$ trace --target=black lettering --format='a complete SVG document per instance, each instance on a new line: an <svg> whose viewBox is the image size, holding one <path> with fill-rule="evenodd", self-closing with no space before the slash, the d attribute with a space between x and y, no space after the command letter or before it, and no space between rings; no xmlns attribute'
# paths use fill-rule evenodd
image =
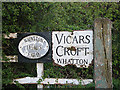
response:
<svg viewBox="0 0 120 90"><path fill-rule="evenodd" d="M71 36L67 36L66 41L68 44L71 44L71 42L68 42L68 38L71 38Z"/></svg>
<svg viewBox="0 0 120 90"><path fill-rule="evenodd" d="M91 43L90 42L90 35L86 35L86 39L88 40L87 44Z"/></svg>
<svg viewBox="0 0 120 90"><path fill-rule="evenodd" d="M80 35L82 36L79 36L79 43L83 43L82 42L84 43L84 36Z"/></svg>
<svg viewBox="0 0 120 90"><path fill-rule="evenodd" d="M62 55L63 57L63 54L59 55L61 54L58 54L58 49L59 47L63 48L63 46L58 46L56 49L56 54L61 57Z"/></svg>
<svg viewBox="0 0 120 90"><path fill-rule="evenodd" d="M57 62L60 63L61 63L61 59L57 59Z"/></svg>
<svg viewBox="0 0 120 90"><path fill-rule="evenodd" d="M76 59L76 64L78 64L78 60L80 59Z"/></svg>
<svg viewBox="0 0 120 90"><path fill-rule="evenodd" d="M43 42L43 39L41 37L40 41Z"/></svg>
<svg viewBox="0 0 120 90"><path fill-rule="evenodd" d="M35 57L35 53L31 53L31 57Z"/></svg>
<svg viewBox="0 0 120 90"><path fill-rule="evenodd" d="M88 59L84 59L84 64L88 64Z"/></svg>
<svg viewBox="0 0 120 90"><path fill-rule="evenodd" d="M88 50L86 49L89 49L89 47L85 47L85 56L88 54L90 53L86 51Z"/></svg>
<svg viewBox="0 0 120 90"><path fill-rule="evenodd" d="M74 41L78 44L77 38L76 35L73 39L73 44L74 42Z"/></svg>
<svg viewBox="0 0 120 90"><path fill-rule="evenodd" d="M67 59L63 59L63 64L66 64L67 63Z"/></svg>
<svg viewBox="0 0 120 90"><path fill-rule="evenodd" d="M39 38L36 39L38 40L36 41L41 42L41 39Z"/></svg>
<svg viewBox="0 0 120 90"><path fill-rule="evenodd" d="M31 56L30 55L29 51L27 56Z"/></svg>
<svg viewBox="0 0 120 90"><path fill-rule="evenodd" d="M68 55L70 55L69 50L66 46L64 49L64 54L65 56L67 52Z"/></svg>
<svg viewBox="0 0 120 90"><path fill-rule="evenodd" d="M30 42L30 38L29 38L26 40Z"/></svg>
<svg viewBox="0 0 120 90"><path fill-rule="evenodd" d="M28 40L24 39L25 42L28 42L26 41Z"/></svg>
<svg viewBox="0 0 120 90"><path fill-rule="evenodd" d="M79 54L80 51L81 53L81 48L77 48L77 57Z"/></svg>
<svg viewBox="0 0 120 90"><path fill-rule="evenodd" d="M32 44L28 45L27 46L27 50L33 49L31 48Z"/></svg>
<svg viewBox="0 0 120 90"><path fill-rule="evenodd" d="M36 51L36 56L39 57L41 55L37 52Z"/></svg>
<svg viewBox="0 0 120 90"><path fill-rule="evenodd" d="M80 59L79 62L81 65L83 63L83 59Z"/></svg>
<svg viewBox="0 0 120 90"><path fill-rule="evenodd" d="M38 37L37 36L35 39L38 43L39 41Z"/></svg>
<svg viewBox="0 0 120 90"><path fill-rule="evenodd" d="M57 38L58 44L60 44L63 36L63 33L62 35L60 39L59 40L57 34L55 34L56 38Z"/></svg>
<svg viewBox="0 0 120 90"><path fill-rule="evenodd" d="M66 39L65 41L65 35L64 38L64 45L66 42L65 43Z"/></svg>
<svg viewBox="0 0 120 90"><path fill-rule="evenodd" d="M30 41L34 41L35 39L34 35L33 37L30 37Z"/></svg>
<svg viewBox="0 0 120 90"><path fill-rule="evenodd" d="M71 59L69 59L68 62L69 64L73 64L71 62Z"/></svg>
<svg viewBox="0 0 120 90"><path fill-rule="evenodd" d="M70 59L72 60L72 64L74 64L75 59Z"/></svg>

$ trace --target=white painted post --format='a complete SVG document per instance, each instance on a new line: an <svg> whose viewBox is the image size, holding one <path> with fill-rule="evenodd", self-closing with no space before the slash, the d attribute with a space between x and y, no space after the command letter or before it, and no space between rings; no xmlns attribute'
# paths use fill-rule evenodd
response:
<svg viewBox="0 0 120 90"><path fill-rule="evenodd" d="M41 80L44 73L43 63L37 63L37 78L38 76ZM37 89L41 90L40 89L42 90L43 89L43 85L39 84L37 85Z"/></svg>

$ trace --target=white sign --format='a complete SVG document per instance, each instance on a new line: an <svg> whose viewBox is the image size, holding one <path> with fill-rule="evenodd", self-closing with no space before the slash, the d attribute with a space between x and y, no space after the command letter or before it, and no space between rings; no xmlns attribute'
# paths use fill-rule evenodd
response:
<svg viewBox="0 0 120 90"><path fill-rule="evenodd" d="M87 30L83 31L75 31L71 32L65 31L53 31L52 34L52 41L53 45L52 47L53 53L52 57L55 63L62 66L69 65L76 65L78 67L83 67L87 68L92 62L93 58L93 31L91 30Z"/></svg>
<svg viewBox="0 0 120 90"><path fill-rule="evenodd" d="M42 37L37 35L31 35L27 36L21 40L18 46L19 52L24 56L27 58L32 59L37 59L42 57L47 53L49 49L49 45L47 41Z"/></svg>

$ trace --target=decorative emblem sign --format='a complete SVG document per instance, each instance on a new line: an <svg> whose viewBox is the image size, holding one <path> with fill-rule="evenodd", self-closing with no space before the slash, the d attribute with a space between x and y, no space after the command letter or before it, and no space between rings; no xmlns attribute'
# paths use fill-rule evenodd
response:
<svg viewBox="0 0 120 90"><path fill-rule="evenodd" d="M49 49L49 45L47 41L42 37L38 35L31 35L24 37L19 43L18 48L20 53L25 57L31 59L37 59L42 57L47 53Z"/></svg>

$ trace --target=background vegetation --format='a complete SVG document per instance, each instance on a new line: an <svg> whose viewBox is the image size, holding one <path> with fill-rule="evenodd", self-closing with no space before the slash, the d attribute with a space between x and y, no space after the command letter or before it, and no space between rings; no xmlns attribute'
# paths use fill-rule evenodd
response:
<svg viewBox="0 0 120 90"><path fill-rule="evenodd" d="M91 3L83 2L72 3L74 2L54 3L55 2L49 3L42 2L36 3L25 3L19 2L21 3L9 2L5 2L3 3L2 4L2 32L6 34L8 34L14 32L32 32L51 31L55 30L60 31L64 30L67 31L76 30L89 29L93 29L93 24L95 19L98 18L108 18L113 22L112 35L112 52L113 60L112 58L113 70L113 82L114 88L115 90L120 88L120 37L120 3L115 3L111 2L107 3L104 2L100 3L95 3L89 2ZM15 85L11 85L12 80L16 78L20 78L29 76L32 77L36 77L36 64L30 63L2 63L2 69L3 67L2 76L3 89L9 88L11 87L22 88L26 88L31 87L36 88L36 86L34 85L21 85L19 84ZM43 65L45 69L44 73L44 77L63 78L93 78L93 66L87 69L77 68L74 66L58 67L60 66L53 66L53 63L47 63ZM3 54L4 60L9 60L4 56L11 54L16 53L16 49L13 44L11 46L11 41L3 39L3 43L2 41L3 47ZM53 85L45 86L46 87L51 87L49 88L56 87L64 87L68 88L71 86L65 86L57 85L59 86ZM94 84L86 86L74 86L74 88L77 87L88 88L93 88Z"/></svg>

